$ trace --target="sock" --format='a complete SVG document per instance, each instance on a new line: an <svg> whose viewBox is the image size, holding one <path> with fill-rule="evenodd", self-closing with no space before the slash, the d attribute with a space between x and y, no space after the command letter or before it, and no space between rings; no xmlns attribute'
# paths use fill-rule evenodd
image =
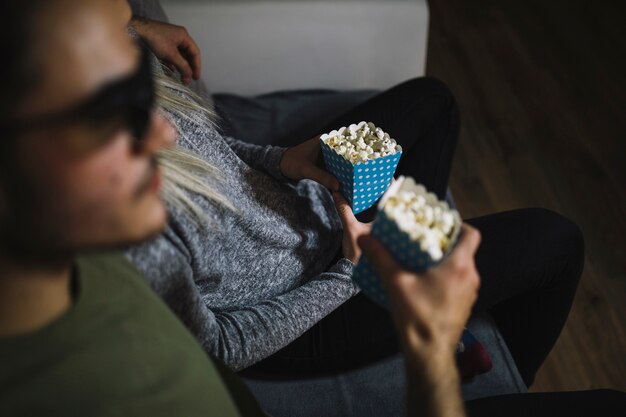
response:
<svg viewBox="0 0 626 417"><path fill-rule="evenodd" d="M488 353L482 344L473 336L469 330L465 329L456 351L456 361L462 381L467 381L480 374L488 372L492 367L492 363Z"/></svg>

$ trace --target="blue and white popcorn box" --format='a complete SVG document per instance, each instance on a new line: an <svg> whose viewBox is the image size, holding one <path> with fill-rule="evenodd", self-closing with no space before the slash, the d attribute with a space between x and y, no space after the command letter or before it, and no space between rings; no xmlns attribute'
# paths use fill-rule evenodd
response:
<svg viewBox="0 0 626 417"><path fill-rule="evenodd" d="M327 170L335 176L340 183L340 192L352 207L353 213L357 214L371 207L387 190L391 182L401 156L401 151L372 160L353 164L337 153L321 139L320 140L323 156Z"/></svg>
<svg viewBox="0 0 626 417"><path fill-rule="evenodd" d="M451 238L451 243L441 259L433 259L430 254L422 249L418 242L412 240L408 234L400 229L394 220L389 219L383 208L388 198L401 190L410 190L420 186L415 183L412 178L406 178L401 176L387 191L379 203L376 217L370 234L379 239L399 264L406 269L416 272L422 272L442 261L452 249L459 235L461 224L461 220L456 210L452 211L455 219ZM368 263L363 255L354 269L352 278L366 295L384 307L389 308L389 303L386 292L378 275ZM436 204L447 210L449 209L447 203L438 201L434 194L430 193L430 201L436 201Z"/></svg>

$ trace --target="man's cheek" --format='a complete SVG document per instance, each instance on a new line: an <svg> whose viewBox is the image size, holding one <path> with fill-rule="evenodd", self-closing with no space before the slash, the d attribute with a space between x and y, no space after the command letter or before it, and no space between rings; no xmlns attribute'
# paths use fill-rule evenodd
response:
<svg viewBox="0 0 626 417"><path fill-rule="evenodd" d="M113 189L121 188L122 184L122 178L121 174L117 173L114 173L109 176L108 182L108 186Z"/></svg>
<svg viewBox="0 0 626 417"><path fill-rule="evenodd" d="M129 187L124 184L123 177L120 173L112 172L108 173L103 173L99 178L96 176L86 176L82 178L92 178L92 180L78 181L74 186L72 192L75 197L73 200L76 205L75 215L84 219L90 223L94 223L100 221L112 222L113 213L121 210L128 205L129 197Z"/></svg>

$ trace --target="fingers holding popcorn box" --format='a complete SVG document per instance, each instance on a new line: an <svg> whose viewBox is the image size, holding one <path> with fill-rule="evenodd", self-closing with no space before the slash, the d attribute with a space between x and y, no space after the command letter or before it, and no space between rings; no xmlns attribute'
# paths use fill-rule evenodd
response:
<svg viewBox="0 0 626 417"><path fill-rule="evenodd" d="M357 214L371 207L389 187L402 153L402 147L383 130L372 123L362 122L335 130L320 137L322 152L326 167L340 182L340 191L353 208L353 213Z"/></svg>
<svg viewBox="0 0 626 417"><path fill-rule="evenodd" d="M376 237L389 251L393 257L403 268L416 272L422 272L439 263L451 252L459 237L462 223L459 213L449 207L445 201L439 201L436 195L428 192L423 185L418 184L411 178L400 176L389 188L379 202L377 215L370 234ZM458 365L464 380L488 371L492 366L488 353L469 331L465 330L457 346L456 355ZM352 278L366 295L382 306L390 308L388 297L381 280L364 256L360 257Z"/></svg>
<svg viewBox="0 0 626 417"><path fill-rule="evenodd" d="M424 186L415 183L414 179L400 176L389 188L380 201L371 234L379 239L389 250L400 265L409 270L417 272L424 271L440 262L451 250L458 238L462 222L458 212L450 208L445 201L439 201L435 194L427 192ZM362 256L354 271L353 279L365 293L381 305L388 307L388 301L380 279Z"/></svg>

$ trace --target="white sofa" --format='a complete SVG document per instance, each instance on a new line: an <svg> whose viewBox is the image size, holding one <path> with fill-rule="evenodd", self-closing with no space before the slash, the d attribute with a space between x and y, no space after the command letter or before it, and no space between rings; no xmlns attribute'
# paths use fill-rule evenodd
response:
<svg viewBox="0 0 626 417"><path fill-rule="evenodd" d="M254 95L272 91L315 88L348 89L384 89L410 78L424 74L426 57L429 14L426 0L387 0L383 1L363 0L273 0L265 1L243 0L161 0L162 5L171 21L186 27L201 49L203 61L202 78L212 91L246 95Z"/></svg>

